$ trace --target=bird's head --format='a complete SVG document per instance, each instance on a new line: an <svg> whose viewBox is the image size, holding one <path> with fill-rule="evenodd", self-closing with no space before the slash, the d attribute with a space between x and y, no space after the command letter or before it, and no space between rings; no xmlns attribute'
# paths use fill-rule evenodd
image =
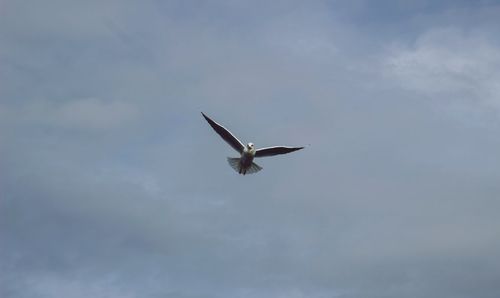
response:
<svg viewBox="0 0 500 298"><path fill-rule="evenodd" d="M248 149L253 149L254 148L254 144L252 143L248 143L247 146Z"/></svg>

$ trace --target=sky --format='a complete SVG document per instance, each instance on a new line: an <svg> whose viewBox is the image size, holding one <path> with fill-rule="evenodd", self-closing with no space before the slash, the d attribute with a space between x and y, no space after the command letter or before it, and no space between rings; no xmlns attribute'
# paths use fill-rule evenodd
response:
<svg viewBox="0 0 500 298"><path fill-rule="evenodd" d="M127 1L0 0L0 298L85 297L262 298L449 297L500 298L500 15L499 1L365 1ZM264 170L254 175L239 176L228 165L225 157L238 155L204 122L201 111L228 128L243 141L262 147L275 145L308 146L302 151L256 161Z"/></svg>

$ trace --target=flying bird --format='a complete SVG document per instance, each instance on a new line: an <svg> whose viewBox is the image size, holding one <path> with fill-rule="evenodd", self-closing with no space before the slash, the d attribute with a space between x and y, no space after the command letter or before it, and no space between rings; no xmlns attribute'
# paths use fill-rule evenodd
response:
<svg viewBox="0 0 500 298"><path fill-rule="evenodd" d="M255 158L285 154L305 148L303 147L292 147L278 146L255 149L254 144L249 142L246 146L228 130L224 127L211 119L202 112L202 115L214 130L218 134L235 150L240 153L240 157L236 158L227 157L227 159L230 166L240 174L251 174L259 171L263 168L252 161Z"/></svg>

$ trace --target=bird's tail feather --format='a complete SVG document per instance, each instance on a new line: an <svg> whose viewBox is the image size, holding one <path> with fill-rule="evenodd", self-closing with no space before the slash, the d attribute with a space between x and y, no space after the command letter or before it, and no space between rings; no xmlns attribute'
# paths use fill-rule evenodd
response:
<svg viewBox="0 0 500 298"><path fill-rule="evenodd" d="M252 174L262 170L262 167L261 167L255 163L251 163L253 164L244 172L240 172L240 158L234 158L228 157L227 159L230 166L237 172L241 174Z"/></svg>
<svg viewBox="0 0 500 298"><path fill-rule="evenodd" d="M228 157L227 159L230 166L237 172L239 172L239 164L240 158L234 158Z"/></svg>
<svg viewBox="0 0 500 298"><path fill-rule="evenodd" d="M251 174L259 172L261 169L262 171L262 167L261 167L255 163L252 162L252 165L247 169L246 174Z"/></svg>

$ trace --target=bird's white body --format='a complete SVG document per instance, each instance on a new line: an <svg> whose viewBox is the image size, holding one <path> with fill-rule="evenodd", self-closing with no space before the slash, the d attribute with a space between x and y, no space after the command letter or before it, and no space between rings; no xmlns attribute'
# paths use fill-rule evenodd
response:
<svg viewBox="0 0 500 298"><path fill-rule="evenodd" d="M253 143L248 143L245 147L243 151L239 160L239 167L238 172L241 174L246 174L246 173L252 166L255 155L256 150L255 149ZM257 171L261 169L261 168L257 166L259 168Z"/></svg>

